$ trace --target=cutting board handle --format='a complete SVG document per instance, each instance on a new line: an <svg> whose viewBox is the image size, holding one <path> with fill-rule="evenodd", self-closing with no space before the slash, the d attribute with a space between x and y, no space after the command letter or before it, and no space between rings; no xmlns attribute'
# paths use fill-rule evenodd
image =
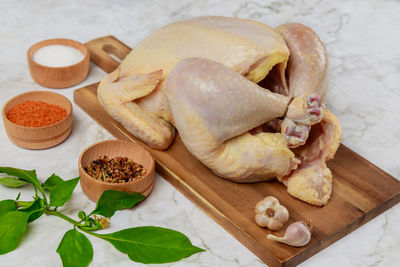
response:
<svg viewBox="0 0 400 267"><path fill-rule="evenodd" d="M127 56L132 49L127 46L116 38L112 36L105 36L90 41L85 44L89 51L90 55L90 60L95 64L101 68L106 72L109 73L116 69L120 65L120 61L117 61L115 58L122 60Z"/></svg>

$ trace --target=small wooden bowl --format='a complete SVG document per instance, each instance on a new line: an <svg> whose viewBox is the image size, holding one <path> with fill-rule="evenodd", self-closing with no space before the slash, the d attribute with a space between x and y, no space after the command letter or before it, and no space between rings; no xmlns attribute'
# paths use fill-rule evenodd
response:
<svg viewBox="0 0 400 267"><path fill-rule="evenodd" d="M2 115L7 135L12 142L18 146L29 149L43 149L55 146L64 141L70 134L72 127L72 106L70 101L62 95L57 93L45 91L33 91L18 95L11 99L3 106ZM47 126L39 127L30 127L18 125L10 121L7 117L8 111L13 107L27 100L36 101L42 101L51 104L57 105L65 109L67 113L65 118L58 122Z"/></svg>
<svg viewBox="0 0 400 267"><path fill-rule="evenodd" d="M89 53L85 45L76 41L67 39L48 39L35 44L28 50L27 55L30 73L33 79L39 84L45 87L52 88L66 88L78 84L86 78L89 70ZM39 64L32 59L36 51L41 48L49 45L66 45L80 50L84 56L83 60L73 65L62 67L50 67Z"/></svg>
<svg viewBox="0 0 400 267"><path fill-rule="evenodd" d="M139 145L131 142L119 140L109 140L96 143L85 149L80 155L78 165L80 177L80 184L83 191L90 200L96 202L103 192L107 190L113 190L131 193L135 192L147 196L151 193L154 183L155 163L150 153ZM141 177L126 183L108 183L100 181L92 177L85 172L84 167L88 166L93 161L103 156L107 156L110 158L121 156L122 157L127 157L137 163L141 164L146 169L146 173Z"/></svg>

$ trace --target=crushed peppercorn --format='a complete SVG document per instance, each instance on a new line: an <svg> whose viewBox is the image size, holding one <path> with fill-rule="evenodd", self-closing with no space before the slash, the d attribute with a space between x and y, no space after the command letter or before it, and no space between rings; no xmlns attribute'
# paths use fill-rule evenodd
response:
<svg viewBox="0 0 400 267"><path fill-rule="evenodd" d="M103 156L93 161L86 167L84 169L89 175L98 180L109 183L124 183L129 182L135 179L143 176L146 172L145 168L140 164L134 162L126 157L115 157L110 159L108 156Z"/></svg>

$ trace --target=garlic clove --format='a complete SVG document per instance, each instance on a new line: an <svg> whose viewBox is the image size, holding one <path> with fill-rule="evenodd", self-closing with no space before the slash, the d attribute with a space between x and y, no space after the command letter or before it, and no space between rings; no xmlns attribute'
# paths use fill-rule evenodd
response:
<svg viewBox="0 0 400 267"><path fill-rule="evenodd" d="M265 198L257 203L255 208L255 212L258 213L262 213L266 211L269 207L274 207L277 205L279 205L279 202L275 197L269 196Z"/></svg>
<svg viewBox="0 0 400 267"><path fill-rule="evenodd" d="M266 227L268 226L269 218L266 216L262 214L256 214L255 216L255 220L258 225L262 227Z"/></svg>
<svg viewBox="0 0 400 267"><path fill-rule="evenodd" d="M288 221L289 217L289 213L286 207L285 207L281 205L277 208L275 219L277 219L279 221L286 223Z"/></svg>
<svg viewBox="0 0 400 267"><path fill-rule="evenodd" d="M293 223L287 228L285 233L283 237L278 237L268 233L267 237L268 239L287 244L288 245L296 247L300 247L306 245L311 239L311 232L312 228L311 221L307 220L309 221L297 222Z"/></svg>
<svg viewBox="0 0 400 267"><path fill-rule="evenodd" d="M284 224L277 220L270 220L267 226L268 229L275 231L280 230L283 226Z"/></svg>

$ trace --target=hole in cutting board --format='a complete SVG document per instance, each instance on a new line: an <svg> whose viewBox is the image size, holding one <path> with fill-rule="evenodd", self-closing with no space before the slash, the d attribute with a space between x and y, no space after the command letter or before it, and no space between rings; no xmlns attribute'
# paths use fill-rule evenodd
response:
<svg viewBox="0 0 400 267"><path fill-rule="evenodd" d="M119 54L117 49L113 46L109 44L105 44L104 46L103 44L102 50L104 51L111 57L119 63L122 61L123 57L120 55Z"/></svg>
<svg viewBox="0 0 400 267"><path fill-rule="evenodd" d="M113 54L111 53L109 53L110 58L111 57L119 63L121 63L121 60Z"/></svg>

